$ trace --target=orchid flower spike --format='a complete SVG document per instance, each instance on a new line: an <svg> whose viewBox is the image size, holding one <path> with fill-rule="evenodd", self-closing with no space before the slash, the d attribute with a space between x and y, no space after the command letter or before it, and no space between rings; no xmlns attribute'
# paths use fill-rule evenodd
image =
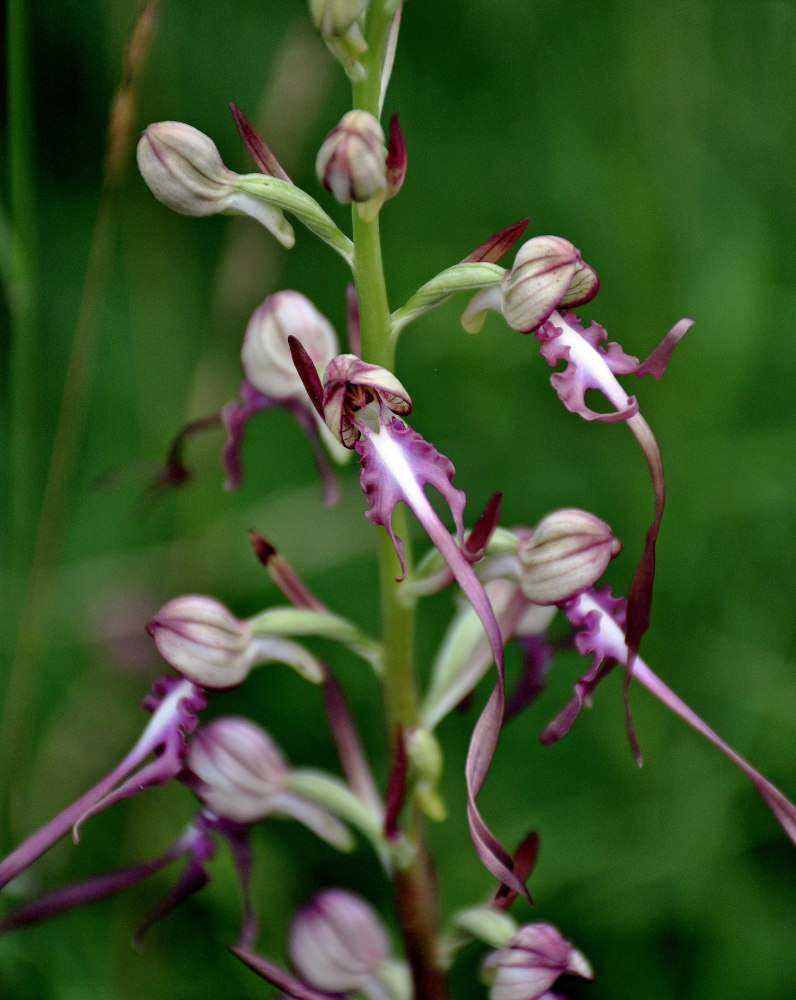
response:
<svg viewBox="0 0 796 1000"><path fill-rule="evenodd" d="M546 729L541 738L543 743L553 743L568 732L583 705L590 706L593 690L615 663L629 665L631 654L625 623L625 600L611 596L609 587L600 592L586 591L567 604L564 610L570 622L579 630L575 640L579 653L593 656L591 669L575 683L575 696ZM794 844L796 844L796 807L773 785L734 750L673 691L662 681L640 657L635 656L632 662L632 676L670 709L721 751L750 779L768 807Z"/></svg>
<svg viewBox="0 0 796 1000"><path fill-rule="evenodd" d="M309 356L298 340L290 338L294 361L313 405L341 442L360 456L360 483L369 507L365 517L386 530L394 546L404 577L406 570L402 542L392 528L392 512L400 500L412 510L477 613L486 634L499 677L474 730L465 770L468 795L468 823L475 848L484 865L501 883L527 895L526 888L513 872L511 859L484 822L475 803L495 750L503 713L503 642L493 609L472 564L480 555L466 550L463 521L465 494L451 485L455 470L451 462L399 418L411 411L411 401L405 389L392 373L351 355L341 355L328 364L323 383ZM430 484L441 494L453 517L456 540L449 533L423 491Z"/></svg>
<svg viewBox="0 0 796 1000"><path fill-rule="evenodd" d="M247 325L241 352L244 380L240 388L240 400L229 401L221 410L221 418L227 432L227 439L222 451L222 463L226 473L226 489L233 490L239 486L243 474L241 454L244 433L250 418L262 410L277 406L288 409L308 436L324 486L324 503L332 503L336 496L336 488L327 457L328 452L337 463L347 460L349 454L336 440L308 402L305 391L293 365L288 342L290 336L297 336L304 344L314 363L323 371L339 349L337 336L331 324L303 294L292 290L282 290L267 297L254 311Z"/></svg>
<svg viewBox="0 0 796 1000"><path fill-rule="evenodd" d="M148 787L162 784L177 776L182 770L187 749L187 735L195 729L198 713L206 706L206 698L200 688L187 679L166 679L155 683L152 693L144 702L144 707L152 712L152 717L138 741L118 766L89 791L28 838L0 863L0 888L17 876L51 847L71 828L76 843L80 824L89 816L122 799L138 793ZM155 758L146 762L151 753Z"/></svg>

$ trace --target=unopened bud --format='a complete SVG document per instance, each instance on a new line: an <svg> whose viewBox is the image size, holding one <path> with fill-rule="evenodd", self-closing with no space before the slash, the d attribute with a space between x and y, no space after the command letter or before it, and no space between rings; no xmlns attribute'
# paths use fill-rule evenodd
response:
<svg viewBox="0 0 796 1000"><path fill-rule="evenodd" d="M290 247L295 242L292 229L279 209L238 188L237 183L239 175L225 166L212 139L193 127L179 122L167 121L149 125L140 137L137 148L137 161L141 175L157 199L175 212L191 216L207 216L222 213L246 214L261 222L283 245Z"/></svg>
<svg viewBox="0 0 796 1000"><path fill-rule="evenodd" d="M613 535L609 526L594 515L578 509L563 509L546 516L530 534L519 541L517 553L520 564L520 586L527 599L533 603L543 605L561 604L591 587L601 576L609 562L621 549L621 543Z"/></svg>
<svg viewBox="0 0 796 1000"><path fill-rule="evenodd" d="M374 219L387 193L387 149L383 130L378 120L368 112L356 109L347 113L325 139L316 159L316 173L323 186L330 190L338 202L345 204L352 202L363 203L363 216Z"/></svg>
<svg viewBox="0 0 796 1000"><path fill-rule="evenodd" d="M337 337L332 325L303 294L292 290L283 290L268 296L253 313L247 326L241 352L242 366L248 382L269 398L281 402L292 398L306 399L306 393L291 356L287 338L292 335L299 340L318 369L323 372L329 362L339 351Z"/></svg>
<svg viewBox="0 0 796 1000"><path fill-rule="evenodd" d="M203 687L222 688L234 686L242 681L252 665L249 650L252 636L248 624L235 617L224 605L211 597L200 595L186 595L171 599L151 621L147 628L163 658L182 675Z"/></svg>
<svg viewBox="0 0 796 1000"><path fill-rule="evenodd" d="M505 276L503 286L503 314L508 324L514 329L525 332L537 329L557 307L575 306L591 299L598 292L599 284L596 273L582 261L579 251L568 240L553 236L539 236L525 242L517 253L513 267Z"/></svg>
<svg viewBox="0 0 796 1000"><path fill-rule="evenodd" d="M482 974L490 983L489 1000L539 1000L563 973L587 979L593 978L592 970L585 956L568 942L553 925L541 922L526 925L519 930L508 946L490 954L483 963Z"/></svg>
<svg viewBox="0 0 796 1000"><path fill-rule="evenodd" d="M289 932L288 949L291 961L299 975L314 987L328 993L347 993L367 990L368 982L373 980L380 966L390 956L387 936L379 916L367 902L357 895L341 889L327 889L316 894L295 915Z"/></svg>
<svg viewBox="0 0 796 1000"><path fill-rule="evenodd" d="M250 824L263 818L273 811L274 798L282 791L289 769L284 757L265 731L247 719L234 717L220 717L203 726L191 742L185 764L185 782L209 811L221 818L244 824Z"/></svg>
<svg viewBox="0 0 796 1000"><path fill-rule="evenodd" d="M141 174L157 199L170 208L180 213L196 216L210 215L224 210L226 201L231 193L231 181L236 175L224 165L214 141L198 130L181 122L160 122L151 125L142 133L137 149L137 159Z"/></svg>
<svg viewBox="0 0 796 1000"><path fill-rule="evenodd" d="M348 828L325 808L288 788L287 783L295 772L291 769L280 750L267 733L246 718L228 716L217 718L201 728L191 742L180 779L192 790L207 811L220 819L249 826L270 816L289 817L302 823L324 840L341 850L352 850L353 842Z"/></svg>
<svg viewBox="0 0 796 1000"><path fill-rule="evenodd" d="M345 34L366 11L369 0L309 0L310 12L316 26L325 37Z"/></svg>
<svg viewBox="0 0 796 1000"><path fill-rule="evenodd" d="M361 28L360 20L367 10L369 0L309 0L310 11L313 21L328 48L344 67L352 79L361 79L364 75L364 70L357 58L368 49Z"/></svg>
<svg viewBox="0 0 796 1000"><path fill-rule="evenodd" d="M446 818L447 811L439 793L438 788L443 768L442 752L438 741L432 732L421 727L415 727L407 734L406 750L410 768L410 779L415 787L415 792L422 809L428 817L440 823Z"/></svg>

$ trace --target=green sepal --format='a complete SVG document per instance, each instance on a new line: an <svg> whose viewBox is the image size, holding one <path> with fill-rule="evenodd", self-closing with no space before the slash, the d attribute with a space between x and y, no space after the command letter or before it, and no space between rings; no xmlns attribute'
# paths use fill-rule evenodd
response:
<svg viewBox="0 0 796 1000"><path fill-rule="evenodd" d="M360 631L353 623L332 613L288 606L284 606L266 610L250 619L248 623L254 635L267 635L313 636L329 639L338 642L372 665L377 675L381 674L382 664L382 649L380 644Z"/></svg>
<svg viewBox="0 0 796 1000"><path fill-rule="evenodd" d="M446 301L453 294L459 291L470 291L500 285L506 272L505 268L489 262L463 262L446 269L427 282L400 307L391 314L391 338L396 339L401 330L411 321Z"/></svg>
<svg viewBox="0 0 796 1000"><path fill-rule="evenodd" d="M239 175L230 185L240 191L276 207L293 215L311 231L340 254L350 267L353 267L354 251L354 244L337 226L331 218L311 196L295 185L280 178L257 173Z"/></svg>
<svg viewBox="0 0 796 1000"><path fill-rule="evenodd" d="M451 967L458 952L474 940L483 941L494 948L505 947L518 930L518 925L509 914L495 910L488 906L478 906L461 911L454 916L452 926L439 937L438 954L441 967L447 970Z"/></svg>
<svg viewBox="0 0 796 1000"><path fill-rule="evenodd" d="M506 947L518 930L518 923L508 914L488 906L478 906L461 911L454 916L454 927L463 931L473 938L482 941L493 948L499 948Z"/></svg>
<svg viewBox="0 0 796 1000"><path fill-rule="evenodd" d="M412 1000L413 992L411 973L406 963L390 959L381 961L375 972L375 977L386 995L391 1000Z"/></svg>
<svg viewBox="0 0 796 1000"><path fill-rule="evenodd" d="M385 869L390 870L393 846L387 843L382 830L382 819L340 779L324 772L312 769L293 769L285 781L285 788L323 807L361 833L371 844Z"/></svg>

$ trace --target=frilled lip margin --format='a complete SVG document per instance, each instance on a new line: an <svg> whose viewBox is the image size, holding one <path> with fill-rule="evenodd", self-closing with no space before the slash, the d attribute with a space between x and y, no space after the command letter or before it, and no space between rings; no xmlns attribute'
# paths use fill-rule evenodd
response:
<svg viewBox="0 0 796 1000"><path fill-rule="evenodd" d="M377 434L367 431L355 445L361 461L360 481L369 507L367 517L373 523L382 525L390 536L403 566L402 546L391 525L392 512L399 499L407 503L447 563L457 582L478 615L486 633L498 674L494 687L473 731L465 765L468 826L478 856L487 869L504 886L527 897L529 892L514 872L511 858L485 823L476 804L476 797L482 786L495 751L504 713L504 666L502 637L489 599L472 566L473 554L465 550L463 521L464 493L452 486L453 465L422 437L394 416ZM444 498L454 519L458 544L440 520L423 491L424 484L432 484Z"/></svg>

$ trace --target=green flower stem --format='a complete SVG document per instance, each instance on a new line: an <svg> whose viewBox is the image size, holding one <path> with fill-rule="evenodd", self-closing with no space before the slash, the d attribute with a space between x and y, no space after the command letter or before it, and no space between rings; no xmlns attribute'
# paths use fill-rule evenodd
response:
<svg viewBox="0 0 796 1000"><path fill-rule="evenodd" d="M415 602L404 602L396 578L400 569L391 541L385 532L379 531L378 550L381 594L383 659L382 688L387 724L392 744L398 739L400 734L416 726L418 721L418 711L414 664L414 634ZM404 556L407 557L405 509L396 509L393 518L393 525L404 541Z"/></svg>
<svg viewBox="0 0 796 1000"><path fill-rule="evenodd" d="M401 572L390 538L380 531L378 549L384 656L383 690L387 723L391 740L398 733L415 725L418 713L413 658L414 632L414 603L402 600L396 578ZM357 292L363 360L393 370L395 358L395 347L390 338L391 320L384 275L378 217L371 221L362 220L356 205L352 208L352 229L354 240L354 279ZM381 67L386 36L391 18L385 14L381 3L375 2L370 7L366 29L368 49L361 58L366 76L353 84L353 106L377 115L381 82ZM411 571L411 554L409 550L405 507L398 507L393 516L395 530L404 541L407 569Z"/></svg>
<svg viewBox="0 0 796 1000"><path fill-rule="evenodd" d="M418 713L413 658L414 620L414 602L402 600L396 578L401 572L390 538L380 531L378 552L381 595L384 658L383 690L387 723L391 739L416 724ZM383 268L378 216L374 221L363 221L355 204L352 210L352 228L354 240L354 277L358 301L363 360L392 369L395 361L395 348L390 338L391 320ZM384 13L382 3L374 2L370 7L366 29L368 49L361 59L366 71L363 79L353 84L353 106L378 116L382 56L390 18ZM405 508L401 507L394 512L394 529L404 541L407 569L411 571L411 553L409 549Z"/></svg>
<svg viewBox="0 0 796 1000"><path fill-rule="evenodd" d="M394 366L395 349L390 340L391 318L389 309L383 268L378 217L370 223L361 218L356 204L352 210L354 245L354 279L357 293L362 343L362 359L389 369Z"/></svg>
<svg viewBox="0 0 796 1000"><path fill-rule="evenodd" d="M394 867L393 884L407 957L411 967L415 1000L445 1000L446 976L437 963L438 914L435 882L423 836L423 820L417 803L413 803L407 834L415 848L407 865ZM406 598L396 578L401 572L392 543L386 533L380 530L378 542L379 575L381 596L383 660L382 692L391 745L418 722L418 711L414 659L415 598ZM354 275L358 301L363 360L393 370L395 359L395 341L390 337L391 320L383 268L378 217L369 223L361 218L355 205L353 209ZM382 61L391 15L385 14L383 2L370 3L365 33L369 49L360 57L366 72L363 79L353 83L353 107L368 111L379 118ZM393 513L393 528L403 540L407 572L411 573L412 562L405 506L399 505Z"/></svg>

